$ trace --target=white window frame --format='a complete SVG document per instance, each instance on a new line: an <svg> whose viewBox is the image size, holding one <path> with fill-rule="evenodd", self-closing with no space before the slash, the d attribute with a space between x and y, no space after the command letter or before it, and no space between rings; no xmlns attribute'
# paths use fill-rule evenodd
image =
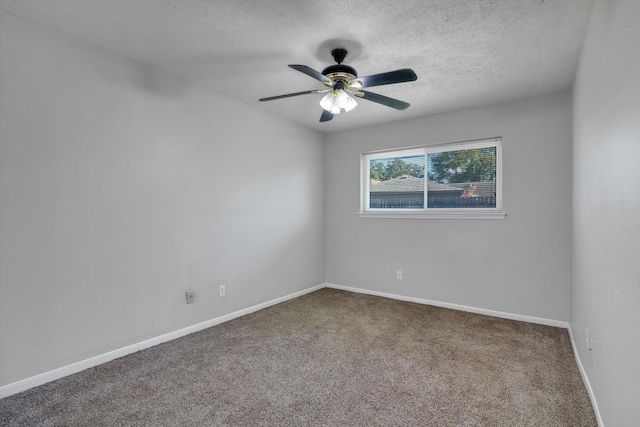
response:
<svg viewBox="0 0 640 427"><path fill-rule="evenodd" d="M496 137L487 139L449 143L444 144L401 148L365 153L361 154L361 179L360 210L357 215L362 218L391 218L414 219L503 219L507 215L503 210L503 200L502 195L503 191L502 180L503 171L502 164L502 137ZM428 186L427 181L428 166L427 157L429 153L436 152L452 151L490 147L496 147L496 208L428 208L427 203ZM416 209L369 208L370 182L370 161L383 158L411 156L414 155L425 155L425 167L424 208Z"/></svg>

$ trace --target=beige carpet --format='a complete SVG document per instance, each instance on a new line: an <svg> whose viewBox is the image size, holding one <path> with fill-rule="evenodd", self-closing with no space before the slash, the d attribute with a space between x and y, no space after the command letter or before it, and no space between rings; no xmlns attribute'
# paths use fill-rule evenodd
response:
<svg viewBox="0 0 640 427"><path fill-rule="evenodd" d="M13 396L0 400L0 426L62 425L66 426L165 425L307 426L596 426L594 415L574 359L567 330L328 289L324 289L174 341L145 350Z"/></svg>

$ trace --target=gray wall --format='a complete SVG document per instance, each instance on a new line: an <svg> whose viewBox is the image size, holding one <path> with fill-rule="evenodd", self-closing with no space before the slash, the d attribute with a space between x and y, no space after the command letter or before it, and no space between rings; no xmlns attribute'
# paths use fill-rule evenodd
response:
<svg viewBox="0 0 640 427"><path fill-rule="evenodd" d="M328 135L326 152L326 279L329 283L400 295L548 319L566 321L569 316L571 178L571 97L568 92L553 95L471 109ZM370 219L357 217L360 198L360 154L373 150L494 137L503 136L504 206L507 216L504 220ZM396 270L403 270L403 280L396 280Z"/></svg>
<svg viewBox="0 0 640 427"><path fill-rule="evenodd" d="M319 284L324 283L324 172L322 135L109 52L0 13L0 349L0 386ZM188 289L195 291L196 303L186 306L184 293ZM217 298L218 285L227 284L227 298Z"/></svg>
<svg viewBox="0 0 640 427"><path fill-rule="evenodd" d="M634 1L599 1L595 4L582 54L574 89L573 199L573 259L571 297L571 324L580 358L589 379L605 426L637 426L640 419L640 270L640 52L638 45L640 38L640 2ZM584 340L585 328L589 328L594 341L592 351L587 350Z"/></svg>

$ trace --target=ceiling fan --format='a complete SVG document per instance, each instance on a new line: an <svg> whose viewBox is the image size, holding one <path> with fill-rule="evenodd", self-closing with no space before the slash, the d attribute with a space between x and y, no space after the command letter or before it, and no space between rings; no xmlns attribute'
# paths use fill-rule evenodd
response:
<svg viewBox="0 0 640 427"><path fill-rule="evenodd" d="M343 111L348 112L357 106L356 97L368 100L400 110L408 108L410 104L399 100L362 90L362 88L376 86L413 81L417 80L417 76L413 70L407 68L363 77L358 77L356 70L350 66L342 64L348 52L343 48L333 49L331 53L337 65L328 66L321 73L305 65L289 65L289 67L308 75L323 83L327 88L320 90L311 90L264 98L258 101L270 101L290 97L311 94L326 94L319 103L324 109L319 122L325 122L331 120L333 116Z"/></svg>

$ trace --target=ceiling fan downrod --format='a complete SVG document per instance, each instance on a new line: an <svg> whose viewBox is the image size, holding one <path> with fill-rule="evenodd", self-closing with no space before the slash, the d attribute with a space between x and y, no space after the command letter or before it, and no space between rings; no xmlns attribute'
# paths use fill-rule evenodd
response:
<svg viewBox="0 0 640 427"><path fill-rule="evenodd" d="M348 53L346 49L340 48L336 48L331 51L331 53L335 61L339 64L341 64L344 60Z"/></svg>

